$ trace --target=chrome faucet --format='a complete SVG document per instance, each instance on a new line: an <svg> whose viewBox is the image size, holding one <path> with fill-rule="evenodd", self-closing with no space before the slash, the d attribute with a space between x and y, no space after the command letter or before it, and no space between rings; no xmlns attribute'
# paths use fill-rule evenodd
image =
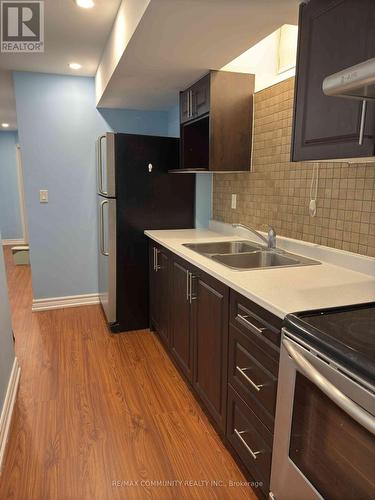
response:
<svg viewBox="0 0 375 500"><path fill-rule="evenodd" d="M253 228L249 226L240 223L236 223L231 225L235 228L242 228L247 230L254 234L266 244L268 249L276 249L276 233L275 229L271 226L269 226L268 237L266 238L256 230Z"/></svg>

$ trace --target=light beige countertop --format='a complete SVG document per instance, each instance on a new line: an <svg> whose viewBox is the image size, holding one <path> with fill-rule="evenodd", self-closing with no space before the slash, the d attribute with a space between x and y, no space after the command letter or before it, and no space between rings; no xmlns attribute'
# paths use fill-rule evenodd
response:
<svg viewBox="0 0 375 500"><path fill-rule="evenodd" d="M239 271L228 268L183 246L184 243L193 243L215 241L226 241L248 239L252 241L258 241L246 235L229 236L209 230L190 229L188 230L155 230L145 231L146 235L169 250L227 285L233 289L279 317L284 318L286 314L293 312L362 303L375 301L375 275L356 271L324 261L323 257L327 254L327 260L341 262L342 260L361 259L361 257L338 250L327 249L323 246L300 243L300 251L292 250L288 246L289 251L321 261L321 265L294 267L257 269L245 271ZM373 263L375 271L375 259L364 257L366 269L371 269ZM280 239L280 248L287 249L288 243L287 239ZM306 252L302 246L306 244ZM361 261L357 267L362 266ZM299 244L293 240L290 241Z"/></svg>

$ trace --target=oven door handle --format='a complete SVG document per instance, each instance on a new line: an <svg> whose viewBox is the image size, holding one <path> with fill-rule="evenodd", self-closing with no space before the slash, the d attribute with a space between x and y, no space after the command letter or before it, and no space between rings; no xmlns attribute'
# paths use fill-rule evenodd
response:
<svg viewBox="0 0 375 500"><path fill-rule="evenodd" d="M354 402L338 389L327 379L301 354L298 351L290 341L284 338L282 343L289 355L302 373L325 394L339 407L350 416L358 423L366 429L372 434L375 435L375 418Z"/></svg>

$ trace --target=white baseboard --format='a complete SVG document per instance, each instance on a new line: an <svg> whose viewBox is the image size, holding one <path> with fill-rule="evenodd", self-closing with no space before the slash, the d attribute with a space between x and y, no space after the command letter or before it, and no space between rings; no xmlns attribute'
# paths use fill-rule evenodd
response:
<svg viewBox="0 0 375 500"><path fill-rule="evenodd" d="M74 307L97 304L100 302L98 294L86 294L84 295L80 295L59 297L42 299L33 299L32 306L32 312Z"/></svg>
<svg viewBox="0 0 375 500"><path fill-rule="evenodd" d="M11 373L5 398L0 418L0 475L1 473L2 465L5 454L6 447L9 436L10 426L13 414L14 407L20 378L20 372L21 370L16 357L14 361Z"/></svg>
<svg viewBox="0 0 375 500"><path fill-rule="evenodd" d="M3 246L15 245L25 245L26 243L24 239L22 238L20 239L3 239L2 242Z"/></svg>

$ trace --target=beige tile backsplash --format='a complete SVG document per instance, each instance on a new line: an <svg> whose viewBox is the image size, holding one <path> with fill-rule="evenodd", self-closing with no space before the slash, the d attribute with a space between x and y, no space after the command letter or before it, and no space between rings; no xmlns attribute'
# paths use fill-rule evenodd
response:
<svg viewBox="0 0 375 500"><path fill-rule="evenodd" d="M317 202L317 215L313 218L309 216L310 186L315 163L291 163L290 158L294 85L294 77L259 92L255 96L255 116L253 162L253 171L248 173L214 175L213 186L213 219L229 223L238 222L247 224L264 231L268 224L272 224L279 235L316 243L375 257L375 164L319 163L319 184ZM231 193L237 193L237 209L231 209Z"/></svg>

